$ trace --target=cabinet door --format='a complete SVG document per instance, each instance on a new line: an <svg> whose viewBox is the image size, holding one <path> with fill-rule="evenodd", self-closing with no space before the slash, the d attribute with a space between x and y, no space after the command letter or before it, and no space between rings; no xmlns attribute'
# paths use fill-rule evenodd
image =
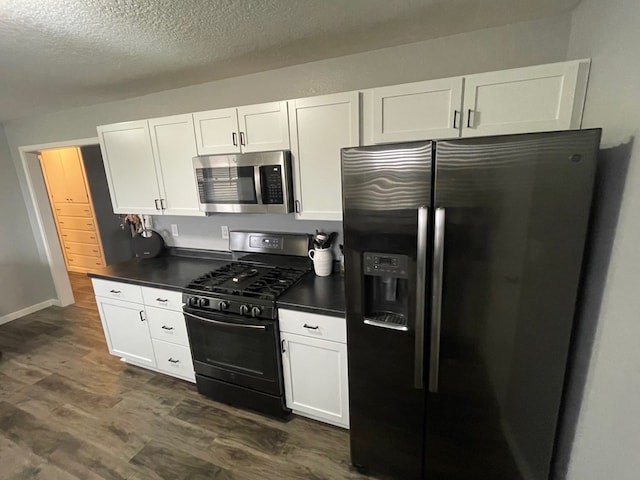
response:
<svg viewBox="0 0 640 480"><path fill-rule="evenodd" d="M159 192L149 130L147 120L142 121L130 122L97 127L114 213L124 214L128 213L151 214L159 214Z"/></svg>
<svg viewBox="0 0 640 480"><path fill-rule="evenodd" d="M143 305L99 297L96 297L100 315L108 347L111 354L121 357L131 362L142 366L155 367L156 363L146 316Z"/></svg>
<svg viewBox="0 0 640 480"><path fill-rule="evenodd" d="M240 153L240 141L238 131L238 123L237 112L235 108L228 108L202 112L194 113L193 118L195 130L197 149L199 155Z"/></svg>
<svg viewBox="0 0 640 480"><path fill-rule="evenodd" d="M200 212L196 180L194 174L192 159L197 154L193 120L193 115L187 114L148 120L154 156L156 161L156 168L162 201L163 213L171 215L189 215L204 216L204 212Z"/></svg>
<svg viewBox="0 0 640 480"><path fill-rule="evenodd" d="M40 162L46 182L48 193L54 204L70 203L70 197L67 192L66 182L65 178L64 169L59 152L60 149L53 149L49 150L44 150L40 152Z"/></svg>
<svg viewBox="0 0 640 480"><path fill-rule="evenodd" d="M348 395L347 350L345 344L323 340L282 332L281 337L283 341L283 364L286 404L296 413L347 428L349 424Z"/></svg>
<svg viewBox="0 0 640 480"><path fill-rule="evenodd" d="M579 128L581 118L588 63L576 61L530 67L465 76L464 114L462 137L557 130Z"/></svg>
<svg viewBox="0 0 640 480"><path fill-rule="evenodd" d="M256 152L280 150L286 150L290 149L287 102L274 102L263 104L238 107L238 116L240 131L240 141L243 152Z"/></svg>
<svg viewBox="0 0 640 480"><path fill-rule="evenodd" d="M359 92L351 92L290 101L292 152L296 184L296 218L306 220L342 220L341 148L346 147L358 146L360 142L359 131Z"/></svg>
<svg viewBox="0 0 640 480"><path fill-rule="evenodd" d="M371 123L373 130L372 136L374 143L382 143L458 137L460 121L458 117L461 108L463 77L455 77L379 88L371 90L372 100L372 119Z"/></svg>
<svg viewBox="0 0 640 480"><path fill-rule="evenodd" d="M70 202L76 204L87 204L89 201L80 151L76 146L71 148L64 148L59 150L60 159L64 169L64 174L67 192Z"/></svg>

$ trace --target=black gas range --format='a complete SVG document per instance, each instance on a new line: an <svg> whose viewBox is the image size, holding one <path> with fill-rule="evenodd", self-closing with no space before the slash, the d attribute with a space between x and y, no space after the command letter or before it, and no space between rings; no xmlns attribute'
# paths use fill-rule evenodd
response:
<svg viewBox="0 0 640 480"><path fill-rule="evenodd" d="M219 401L249 408L280 417L290 413L285 404L276 299L312 269L308 256L309 236L305 234L264 233L235 231L230 233L230 244L235 260L190 282L183 293L183 308L191 347L198 392Z"/></svg>

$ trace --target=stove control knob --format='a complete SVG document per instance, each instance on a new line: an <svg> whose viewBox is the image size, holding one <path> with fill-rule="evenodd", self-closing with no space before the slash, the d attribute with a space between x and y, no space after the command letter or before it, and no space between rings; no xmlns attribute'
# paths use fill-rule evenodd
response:
<svg viewBox="0 0 640 480"><path fill-rule="evenodd" d="M248 315L250 310L250 308L248 305L244 304L240 306L239 311L241 315Z"/></svg>
<svg viewBox="0 0 640 480"><path fill-rule="evenodd" d="M219 311L223 311L228 309L229 307L229 306L228 302L224 301L220 301L217 307Z"/></svg>
<svg viewBox="0 0 640 480"><path fill-rule="evenodd" d="M200 298L199 301L198 305L201 307L206 307L210 305L209 299L205 298Z"/></svg>
<svg viewBox="0 0 640 480"><path fill-rule="evenodd" d="M251 316L254 318L258 317L262 312L262 309L258 306L253 306L251 309Z"/></svg>
<svg viewBox="0 0 640 480"><path fill-rule="evenodd" d="M187 303L189 306L193 307L197 307L198 305L198 298L196 297L189 297Z"/></svg>

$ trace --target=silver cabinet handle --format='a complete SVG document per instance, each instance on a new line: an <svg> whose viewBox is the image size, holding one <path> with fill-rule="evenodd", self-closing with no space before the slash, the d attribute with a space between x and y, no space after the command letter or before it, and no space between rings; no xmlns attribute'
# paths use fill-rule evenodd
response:
<svg viewBox="0 0 640 480"><path fill-rule="evenodd" d="M181 363L180 362L180 360L174 359L171 357L168 360L168 362L175 364Z"/></svg>
<svg viewBox="0 0 640 480"><path fill-rule="evenodd" d="M295 200L295 213L300 213L301 209L301 205L299 200Z"/></svg>
<svg viewBox="0 0 640 480"><path fill-rule="evenodd" d="M246 146L245 132L240 132L240 143L242 146Z"/></svg>
<svg viewBox="0 0 640 480"><path fill-rule="evenodd" d="M467 126L469 128L474 128L474 127L471 122L472 114L473 110L472 109L468 109Z"/></svg>
<svg viewBox="0 0 640 480"><path fill-rule="evenodd" d="M162 198L160 200L160 205L162 210L165 210L166 208L166 199Z"/></svg>
<svg viewBox="0 0 640 480"><path fill-rule="evenodd" d="M238 328L258 329L262 330L266 330L266 326L262 325L242 324L231 323L227 322L210 319L205 318L198 316L192 314L187 312L183 312L184 315L206 322L229 327Z"/></svg>
<svg viewBox="0 0 640 480"><path fill-rule="evenodd" d="M232 132L232 142L234 146L238 146L237 139L237 134L236 132Z"/></svg>
<svg viewBox="0 0 640 480"><path fill-rule="evenodd" d="M164 299L159 297L155 299L157 300L156 301L163 303L167 303L168 301L168 299Z"/></svg>
<svg viewBox="0 0 640 480"><path fill-rule="evenodd" d="M453 128L456 129L458 128L457 123L457 119L459 112L458 110L454 110L453 124Z"/></svg>
<svg viewBox="0 0 640 480"><path fill-rule="evenodd" d="M418 209L417 256L416 289L416 315L414 331L415 336L414 357L414 387L417 389L422 389L424 385L423 377L424 373L423 367L424 361L424 327L426 300L426 283L427 261L428 233L428 224L429 208L421 205Z"/></svg>
<svg viewBox="0 0 640 480"><path fill-rule="evenodd" d="M111 291L110 289L110 293L116 294L120 294L122 292L119 290L112 289Z"/></svg>
<svg viewBox="0 0 640 480"><path fill-rule="evenodd" d="M161 328L168 331L171 331L175 328L173 327L168 327L164 325Z"/></svg>
<svg viewBox="0 0 640 480"><path fill-rule="evenodd" d="M439 372L440 346L441 323L442 293L444 258L445 208L437 208L435 213L434 238L434 249L432 283L432 310L431 315L432 319L430 337L430 359L429 382L429 391L434 393L438 392Z"/></svg>
<svg viewBox="0 0 640 480"><path fill-rule="evenodd" d="M281 351L284 355L285 352L286 354L285 341L283 338L281 341Z"/></svg>
<svg viewBox="0 0 640 480"><path fill-rule="evenodd" d="M159 199L154 199L155 206L156 210L161 210L161 208L159 206Z"/></svg>
<svg viewBox="0 0 640 480"><path fill-rule="evenodd" d="M143 322L147 319L144 318L144 311L139 311L140 320Z"/></svg>
<svg viewBox="0 0 640 480"><path fill-rule="evenodd" d="M315 325L317 326L312 326L305 323L303 326L305 328L314 330L318 330L319 328L319 326Z"/></svg>

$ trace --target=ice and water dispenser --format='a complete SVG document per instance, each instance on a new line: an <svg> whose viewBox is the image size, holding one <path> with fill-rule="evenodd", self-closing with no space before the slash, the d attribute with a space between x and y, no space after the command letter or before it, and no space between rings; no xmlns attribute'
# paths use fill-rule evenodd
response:
<svg viewBox="0 0 640 480"><path fill-rule="evenodd" d="M409 303L409 257L404 255L384 253L364 252L363 257L364 289L364 324L404 331L408 330L407 320L409 315L408 307Z"/></svg>

